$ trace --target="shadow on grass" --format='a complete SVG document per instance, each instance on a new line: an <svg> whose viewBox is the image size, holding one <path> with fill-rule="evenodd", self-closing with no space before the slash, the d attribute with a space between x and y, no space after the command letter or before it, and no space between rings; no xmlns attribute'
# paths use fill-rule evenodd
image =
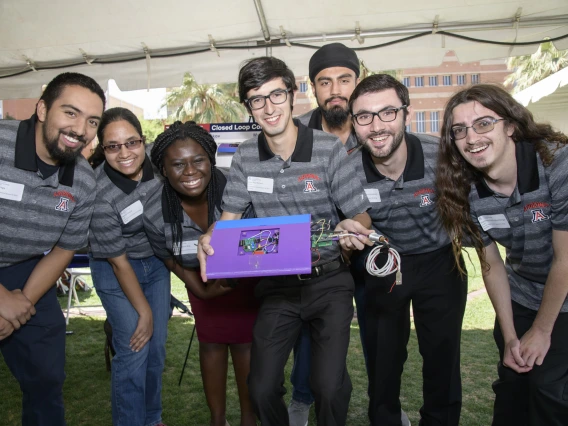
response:
<svg viewBox="0 0 568 426"><path fill-rule="evenodd" d="M79 317L71 319L70 328L75 333L67 337L66 381L64 391L68 425L98 426L111 424L110 389L110 374L105 370L103 320L98 318ZM166 366L163 378L163 392L164 422L170 426L197 425L208 425L209 417L200 376L197 340L192 347L181 387L178 387L178 381L193 325L192 318L173 318L169 325ZM491 382L495 375L497 356L491 330L472 329L462 331L462 374L464 399L461 425L490 425L493 395L491 389ZM357 325L354 321L351 331L351 343L348 356L348 366L353 384L353 389L348 420L348 426L367 425L367 382ZM404 370L401 401L413 424L418 424L418 410L422 402L421 359L417 347L416 335L413 330L409 345L409 357ZM17 425L20 421L21 394L17 383L2 360L0 364L0 402L1 424ZM232 424L239 424L239 407L234 376L230 365L227 398L227 419ZM313 408L310 417L310 425L316 425ZM291 360L286 367L287 380L291 370ZM289 391L285 398L287 402L290 396ZM291 389L288 381L286 387Z"/></svg>

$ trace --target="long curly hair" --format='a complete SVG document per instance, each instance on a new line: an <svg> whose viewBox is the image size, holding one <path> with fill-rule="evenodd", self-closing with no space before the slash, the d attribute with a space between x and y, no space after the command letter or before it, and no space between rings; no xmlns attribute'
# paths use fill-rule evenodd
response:
<svg viewBox="0 0 568 426"><path fill-rule="evenodd" d="M223 178L222 173L216 168L215 156L217 149L216 143L211 135L204 129L192 121L184 122L177 121L157 137L152 148L150 157L153 164L160 172L164 177L164 159L167 149L174 143L179 140L186 140L190 139L196 142L203 148L207 155L211 164L211 178L207 187L208 227L215 221L215 206L222 194L220 182ZM174 219L171 224L172 235L174 247L181 248L182 240L183 209L179 195L172 187L167 178L164 178L164 191L166 198L170 217ZM181 262L181 251L177 251L176 258Z"/></svg>
<svg viewBox="0 0 568 426"><path fill-rule="evenodd" d="M514 142L526 141L533 144L544 165L548 166L553 162L555 150L562 145L568 144L568 136L553 129L550 125L535 122L531 112L519 103L501 87L487 84L478 84L460 91L452 96L445 107L441 136L436 178L437 208L442 224L452 240L453 253L461 273L466 273L459 264L464 239L473 245L478 255L483 270L488 270L489 266L485 259L483 243L480 232L470 216L469 194L472 184L480 181L482 175L462 157L451 136L453 109L462 104L475 101L504 119L514 130L512 136ZM556 148L550 149L546 142L556 143Z"/></svg>

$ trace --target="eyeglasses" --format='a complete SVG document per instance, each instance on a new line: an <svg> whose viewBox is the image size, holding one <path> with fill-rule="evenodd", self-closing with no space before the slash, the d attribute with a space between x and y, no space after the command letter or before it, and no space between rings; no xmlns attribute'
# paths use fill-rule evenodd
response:
<svg viewBox="0 0 568 426"><path fill-rule="evenodd" d="M455 140L459 140L465 138L467 134L467 129L471 128L478 134L482 134L487 133L494 129L496 123L500 121L504 121L506 119L497 119L488 117L475 122L470 126L453 126L451 129L451 137Z"/></svg>
<svg viewBox="0 0 568 426"><path fill-rule="evenodd" d="M129 150L134 150L139 147L139 145L143 143L144 142L143 138L138 140L133 140L120 144L115 144L103 145L102 147L105 152L110 153L116 153L120 152L122 146L124 146Z"/></svg>
<svg viewBox="0 0 568 426"><path fill-rule="evenodd" d="M264 107L266 103L266 99L269 98L272 104L276 105L283 104L287 99L287 95L290 89L278 89L273 91L268 95L264 96L260 95L258 96L254 96L244 101L252 110L256 110L260 109Z"/></svg>
<svg viewBox="0 0 568 426"><path fill-rule="evenodd" d="M377 116L381 121L386 122L391 122L396 120L398 112L407 108L407 105L404 105L398 108L387 108L382 110L378 112L365 112L351 115L358 125L364 126L369 125L373 122L375 116Z"/></svg>

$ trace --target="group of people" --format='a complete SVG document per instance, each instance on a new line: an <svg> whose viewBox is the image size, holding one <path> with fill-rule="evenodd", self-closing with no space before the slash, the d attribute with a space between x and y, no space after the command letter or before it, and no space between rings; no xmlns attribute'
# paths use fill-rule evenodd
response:
<svg viewBox="0 0 568 426"><path fill-rule="evenodd" d="M104 111L105 94L93 79L77 73L62 73L48 84L29 121L0 121L0 351L23 391L22 425L64 425L63 389L65 350L65 325L53 285L77 251L88 245L93 282L113 330L114 357L111 384L113 425L162 425L161 383L170 310L170 271L185 283L196 320L201 373L212 425L226 426L225 403L228 355L232 357L240 403L242 425L306 426L312 402L319 425L345 425L352 389L346 362L355 302L368 380L369 420L373 426L410 424L400 404L401 376L407 356L411 303L423 368L423 399L419 425L459 425L461 408L460 340L467 293L467 275L461 247L472 246L479 256L485 285L496 312L494 335L500 356L492 425L563 425L568 417L568 185L568 137L535 119L502 88L481 83L456 92L446 106L440 138L407 132L413 113L407 88L393 77L380 73L361 80L356 52L337 42L316 50L309 63L309 76L319 108L295 119L292 114L296 77L283 61L270 56L247 60L238 73L239 98L263 132L239 146L228 173L215 167L216 143L209 133L194 122L176 122L147 146L138 118L122 107ZM217 221L311 213L313 223L324 222L343 235L338 243L313 248L311 274L207 281L206 258L216 254L210 238ZM366 237L374 232L384 235L400 255L401 272L384 277L369 275L364 264L373 243ZM284 401L284 367L293 350L292 397L288 408ZM88 163L79 153L97 134L99 143ZM506 247L507 258L503 262L496 243Z"/></svg>

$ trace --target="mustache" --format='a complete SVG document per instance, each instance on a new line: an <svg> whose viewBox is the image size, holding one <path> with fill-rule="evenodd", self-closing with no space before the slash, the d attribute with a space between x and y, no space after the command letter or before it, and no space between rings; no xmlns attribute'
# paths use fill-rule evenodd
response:
<svg viewBox="0 0 568 426"><path fill-rule="evenodd" d="M344 97L340 96L334 96L325 100L325 104L326 104L335 100L342 100L348 103L348 99Z"/></svg>
<svg viewBox="0 0 568 426"><path fill-rule="evenodd" d="M60 129L60 134L71 137L78 140L80 142L84 144L88 143L87 142L86 138L75 133L76 132L69 131L71 132L61 131Z"/></svg>

